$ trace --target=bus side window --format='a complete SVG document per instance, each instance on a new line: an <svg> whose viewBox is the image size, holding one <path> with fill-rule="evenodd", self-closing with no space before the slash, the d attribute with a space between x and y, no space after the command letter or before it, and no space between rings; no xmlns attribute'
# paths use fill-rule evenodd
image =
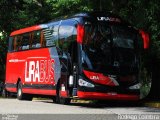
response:
<svg viewBox="0 0 160 120"><path fill-rule="evenodd" d="M8 50L8 52L13 52L14 50L14 38L16 37L9 37L9 42L8 47L9 45Z"/></svg>
<svg viewBox="0 0 160 120"><path fill-rule="evenodd" d="M61 27L60 25L59 34L59 43L58 41L59 48L66 52L68 52L68 50L70 46L71 42L75 41L76 36L75 38L76 34L76 30L75 26L67 25L62 25Z"/></svg>
<svg viewBox="0 0 160 120"><path fill-rule="evenodd" d="M28 33L24 34L23 33L22 40L22 45L21 43L22 47L22 50L26 50L29 49L29 46L30 34Z"/></svg>
<svg viewBox="0 0 160 120"><path fill-rule="evenodd" d="M43 31L41 31L41 36L40 41L41 47L46 47L46 41Z"/></svg>
<svg viewBox="0 0 160 120"><path fill-rule="evenodd" d="M43 30L44 35L46 42L46 47L56 46L55 45L57 44L58 38L58 25L55 25L51 27Z"/></svg>
<svg viewBox="0 0 160 120"><path fill-rule="evenodd" d="M21 42L22 44L22 37L23 36L19 35L15 37L14 42L14 51L21 51L22 49Z"/></svg>
<svg viewBox="0 0 160 120"><path fill-rule="evenodd" d="M34 31L33 36L31 48L34 48L32 49L36 48L40 48L41 46L41 41L40 43L41 39L41 31Z"/></svg>
<svg viewBox="0 0 160 120"><path fill-rule="evenodd" d="M13 51L17 51L17 36L14 36L13 43Z"/></svg>
<svg viewBox="0 0 160 120"><path fill-rule="evenodd" d="M17 44L17 36L12 36L14 37L9 37L9 43L8 52L13 52L18 50L16 50Z"/></svg>

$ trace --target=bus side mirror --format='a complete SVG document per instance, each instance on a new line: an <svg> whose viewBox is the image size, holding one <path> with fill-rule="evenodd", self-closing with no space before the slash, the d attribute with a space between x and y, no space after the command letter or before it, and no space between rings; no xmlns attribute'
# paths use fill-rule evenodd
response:
<svg viewBox="0 0 160 120"><path fill-rule="evenodd" d="M144 49L148 49L149 47L149 41L150 43L149 38L149 34L142 30L139 30L139 32L143 40L143 47Z"/></svg>

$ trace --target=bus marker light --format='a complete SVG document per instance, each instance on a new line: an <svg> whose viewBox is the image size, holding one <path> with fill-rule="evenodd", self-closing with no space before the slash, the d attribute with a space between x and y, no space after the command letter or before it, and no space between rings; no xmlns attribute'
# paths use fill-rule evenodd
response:
<svg viewBox="0 0 160 120"><path fill-rule="evenodd" d="M72 75L70 75L69 78L69 85L70 87L73 86L73 81L74 79Z"/></svg>

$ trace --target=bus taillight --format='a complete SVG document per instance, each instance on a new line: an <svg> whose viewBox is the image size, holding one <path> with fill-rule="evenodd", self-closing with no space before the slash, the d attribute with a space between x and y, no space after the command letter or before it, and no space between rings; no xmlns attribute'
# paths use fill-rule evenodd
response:
<svg viewBox="0 0 160 120"><path fill-rule="evenodd" d="M84 27L82 25L78 24L77 29L77 42L81 44L82 44L84 35Z"/></svg>

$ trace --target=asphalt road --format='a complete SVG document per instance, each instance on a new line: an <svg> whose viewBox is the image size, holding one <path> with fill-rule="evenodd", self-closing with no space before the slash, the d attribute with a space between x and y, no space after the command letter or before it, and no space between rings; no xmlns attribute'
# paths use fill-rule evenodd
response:
<svg viewBox="0 0 160 120"><path fill-rule="evenodd" d="M138 116L140 115L144 115L146 116L151 114L153 119L160 119L160 109L158 108L153 108L142 106L141 106L134 104L128 104L116 102L113 103L109 102L105 104L97 104L73 103L70 105L61 105L53 103L52 100L42 100L24 101L20 101L16 99L0 99L0 115L1 113L0 120L48 120L52 119L53 120L64 120L62 119L69 120L107 120L107 119L111 120L126 119L132 119L139 118L143 119L145 117L143 116ZM155 115L157 116L153 116L153 114ZM126 117L127 114L127 118Z"/></svg>

